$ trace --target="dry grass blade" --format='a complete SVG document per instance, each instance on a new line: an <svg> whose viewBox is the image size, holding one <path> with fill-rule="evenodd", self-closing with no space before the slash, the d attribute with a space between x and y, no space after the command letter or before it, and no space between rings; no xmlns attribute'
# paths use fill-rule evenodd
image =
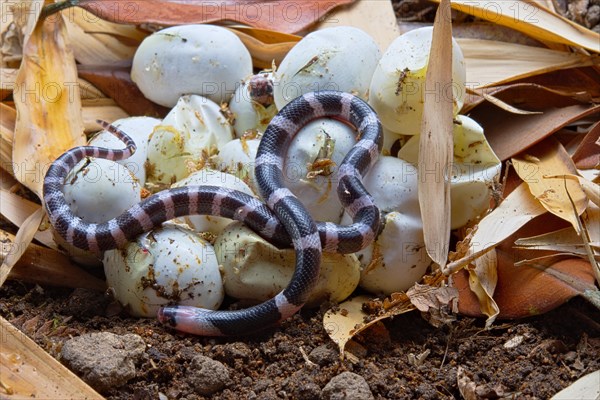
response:
<svg viewBox="0 0 600 400"><path fill-rule="evenodd" d="M490 40L468 39L457 39L465 56L467 76L467 82L473 87L495 86L520 79L562 69L594 65L600 62L597 57L593 57L583 54L577 54L518 44Z"/></svg>
<svg viewBox="0 0 600 400"><path fill-rule="evenodd" d="M16 174L16 178L40 197L42 196L43 172L48 164L67 149L84 143L80 96L77 84L77 72L75 62L67 40L65 28L61 17L58 15L50 19L40 20L24 49L23 60L18 74L14 97L17 113L13 154L13 163L17 164L23 172Z"/></svg>
<svg viewBox="0 0 600 400"><path fill-rule="evenodd" d="M461 11L493 22L500 25L504 25L540 40L582 47L595 52L600 52L600 35L570 21L544 8L529 0L507 1L482 0L478 1L464 0L452 0L452 7Z"/></svg>
<svg viewBox="0 0 600 400"><path fill-rule="evenodd" d="M425 85L430 90L435 89L433 95L425 90L425 96L419 148L418 172L419 176L418 191L420 208L423 221L425 243L427 252L433 261L443 268L446 264L449 247L451 210L450 197L450 178L447 171L450 167L453 159L453 101L452 96L443 95L452 84L452 45L451 41L452 33L450 14L450 0L442 0L435 18L431 50Z"/></svg>
<svg viewBox="0 0 600 400"><path fill-rule="evenodd" d="M526 115L541 114L544 112L538 111L530 111L522 110L512 106L493 96L484 92L483 91L482 97L489 102L504 110L514 114Z"/></svg>

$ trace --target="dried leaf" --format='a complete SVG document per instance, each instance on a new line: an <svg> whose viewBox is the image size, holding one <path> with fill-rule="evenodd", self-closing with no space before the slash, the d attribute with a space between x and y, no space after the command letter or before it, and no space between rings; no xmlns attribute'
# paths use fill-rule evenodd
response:
<svg viewBox="0 0 600 400"><path fill-rule="evenodd" d="M552 50L540 47L529 46L492 40L468 39L457 39L465 57L467 81L470 87L476 87L495 86L557 70L594 65L598 62L594 57L588 55Z"/></svg>
<svg viewBox="0 0 600 400"><path fill-rule="evenodd" d="M87 65L109 64L131 59L135 53L137 47L148 34L134 26L129 26L105 21L83 10L75 8L61 12L65 18L66 29L72 45L75 58L80 64Z"/></svg>
<svg viewBox="0 0 600 400"><path fill-rule="evenodd" d="M498 250L498 282L494 295L494 299L500 310L497 318L508 319L522 318L547 312L563 304L574 296L581 295L586 291L595 289L595 280L591 266L589 262L579 258L560 259L548 266L543 263L531 263L518 266L514 265L514 254ZM466 271L461 271L453 277L453 286L459 290L459 310L461 314L472 316L481 316L478 300L471 291L468 284L468 275Z"/></svg>
<svg viewBox="0 0 600 400"><path fill-rule="evenodd" d="M13 267L23 254L31 242L41 223L45 215L45 211L41 208L29 216L21 226L14 241L20 245L4 259L0 268L0 287L2 286L8 277Z"/></svg>
<svg viewBox="0 0 600 400"><path fill-rule="evenodd" d="M16 79L17 71L16 69L6 68L0 68L0 83L1 81L0 90L0 100L4 100L7 97L12 94L14 87L14 83Z"/></svg>
<svg viewBox="0 0 600 400"><path fill-rule="evenodd" d="M594 123L587 133L572 156L572 159L578 169L591 169L600 167L600 122Z"/></svg>
<svg viewBox="0 0 600 400"><path fill-rule="evenodd" d="M14 97L17 113L13 154L13 161L21 170L15 177L40 197L42 193L43 173L48 164L67 149L85 143L81 113L81 105L79 91L77 85L77 73L74 59L68 44L62 17L59 15L39 22L24 49L24 58L18 74Z"/></svg>
<svg viewBox="0 0 600 400"><path fill-rule="evenodd" d="M587 116L600 111L600 105L574 105L557 108L548 105L549 108L541 110L544 114L534 115L518 115L507 112L493 105L484 103L472 110L470 116L483 127L490 145L500 160L505 160L519 153L570 124ZM547 100L549 94L545 93L537 100L541 102Z"/></svg>
<svg viewBox="0 0 600 400"><path fill-rule="evenodd" d="M416 284L407 291L407 295L413 305L424 314L429 323L436 327L440 327L449 324L456 319L451 315L458 311L457 307L458 291L454 288L445 286L441 287L434 287L427 285Z"/></svg>
<svg viewBox="0 0 600 400"><path fill-rule="evenodd" d="M506 197L499 207L483 218L478 225L476 231L470 239L466 253L463 257L448 264L445 273L450 273L455 272L491 249L497 246L507 238L528 222L538 216L544 214L546 210L537 199L533 197L524 183L522 183Z"/></svg>
<svg viewBox="0 0 600 400"><path fill-rule="evenodd" d="M384 319L410 311L414 309L405 295L402 300L396 302L392 305L388 302L389 309L383 306L383 312L375 316L371 315L364 311L364 304L368 304L374 301L369 296L358 296L344 302L326 312L323 318L323 325L330 338L338 345L340 353L340 357L344 359L346 344L357 334L379 322Z"/></svg>
<svg viewBox="0 0 600 400"><path fill-rule="evenodd" d="M273 62L278 66L289 51L302 37L273 31L254 28L236 27L230 30L238 36L238 37L249 51L252 57L253 65L259 68L268 69L272 68Z"/></svg>
<svg viewBox="0 0 600 400"><path fill-rule="evenodd" d="M467 268L469 275L469 286L471 290L477 297L479 301L479 306L482 313L487 316L486 324L486 328L490 327L497 317L500 311L498 306L494 300L493 296L497 283L498 278L497 267L497 257L495 249L493 249L474 260L475 268Z"/></svg>
<svg viewBox="0 0 600 400"><path fill-rule="evenodd" d="M517 2L486 0L477 1L465 0L452 0L452 7L461 11L493 22L500 25L507 26L542 41L546 41L582 47L593 52L599 52L600 35L538 5L534 2L529 0L515 1Z"/></svg>
<svg viewBox="0 0 600 400"><path fill-rule="evenodd" d="M102 292L106 289L106 283L102 280L89 274L80 267L72 263L67 256L55 250L49 249L32 243L27 248L14 267L10 272L8 279L16 279L37 284L76 288L85 288ZM0 230L0 260L3 260L12 253L18 250L19 246L14 236L4 231Z"/></svg>
<svg viewBox="0 0 600 400"><path fill-rule="evenodd" d="M319 1L306 1L300 2L289 0L224 0L219 2L204 0L136 0L124 1L104 0L77 0L57 3L45 9L50 12L63 8L76 5L103 19L118 23L139 24L176 25L196 23L212 23L222 21L232 21L263 29L272 29L287 33L299 32L316 22L332 9L340 5L350 3L354 0L338 0L325 2Z"/></svg>
<svg viewBox="0 0 600 400"><path fill-rule="evenodd" d="M94 132L98 130L97 120L112 121L130 116L123 109L115 105L105 105L95 106L89 105L91 106L83 106L82 114L85 130L85 132Z"/></svg>
<svg viewBox="0 0 600 400"><path fill-rule="evenodd" d="M559 217L571 223L577 232L580 233L577 218L587 207L588 199L578 182L559 178L548 178L552 176L577 173L577 171L571 159L562 145L555 138L550 138L543 141L512 159L513 165L518 175L527 185L531 192L547 210ZM576 208L576 214L572 212L571 198Z"/></svg>
<svg viewBox="0 0 600 400"><path fill-rule="evenodd" d="M168 109L158 105L145 98L135 83L131 80L129 63L114 65L83 65L78 67L79 76L89 81L115 102L122 110L131 115L142 115L159 117L163 117L168 113ZM107 121L114 121L114 119L110 119Z"/></svg>
<svg viewBox="0 0 600 400"><path fill-rule="evenodd" d="M9 221L18 227L21 227L25 222L29 216L38 211L41 207L37 204L5 190L0 190L0 214ZM34 238L50 248L57 248L50 230L49 230L35 232Z"/></svg>
<svg viewBox="0 0 600 400"><path fill-rule="evenodd" d="M0 158L1 166L14 177L15 172L14 170L18 168L12 161L14 131L16 122L16 110L3 103L0 103Z"/></svg>
<svg viewBox="0 0 600 400"><path fill-rule="evenodd" d="M437 91L452 86L451 66L452 62L452 32L450 19L444 17L450 14L450 0L442 0L436 14L434 25L430 55L425 84L429 88L436 88L436 95L425 95L419 147L419 154L418 173L419 177L418 188L419 203L423 221L424 237L427 252L431 259L443 268L446 264L449 247L451 216L450 183L450 175L446 169L451 167L453 156L453 100L451 96L439 95Z"/></svg>
<svg viewBox="0 0 600 400"><path fill-rule="evenodd" d="M538 111L530 111L519 109L510 105L495 97L484 92L483 91L482 97L489 102L506 111L515 114L528 115L537 114L541 114L544 112Z"/></svg>

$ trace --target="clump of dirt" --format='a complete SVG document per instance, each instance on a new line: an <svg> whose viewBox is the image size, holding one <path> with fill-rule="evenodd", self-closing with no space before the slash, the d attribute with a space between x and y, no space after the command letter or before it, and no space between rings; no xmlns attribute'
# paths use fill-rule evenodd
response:
<svg viewBox="0 0 600 400"><path fill-rule="evenodd" d="M146 349L136 367L136 375L124 385L107 389L102 393L110 400L155 398L182 399L286 399L345 398L331 393L339 382L352 378L359 394L370 398L360 378L364 379L374 399L395 399L410 398L431 399L460 398L457 380L459 373L468 378L486 398L511 397L526 399L548 398L580 377L600 367L600 312L578 298L548 314L521 321L499 321L489 330L483 329L483 321L460 317L450 326L432 328L416 311L385 322L383 327L390 335L363 336L352 342L353 357L340 362L335 346L328 337L321 323L324 310L305 310L279 326L253 335L230 338L203 338L178 333L162 326L152 319L136 319L124 315L106 316L109 309L101 294L63 289L44 288L9 281L0 291L0 314L23 331L53 356L58 356L64 343L72 337L93 332L111 332L118 335L137 334L144 340ZM198 394L199 377L196 371L200 355L204 364L213 360L223 365L228 376L211 397Z"/></svg>

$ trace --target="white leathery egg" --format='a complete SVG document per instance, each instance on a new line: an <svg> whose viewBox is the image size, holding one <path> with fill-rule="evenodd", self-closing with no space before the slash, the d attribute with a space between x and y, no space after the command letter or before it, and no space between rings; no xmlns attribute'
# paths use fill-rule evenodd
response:
<svg viewBox="0 0 600 400"><path fill-rule="evenodd" d="M141 198L141 187L137 179L127 167L110 160L94 158L85 158L76 165L67 175L63 189L66 201L74 214L82 218L85 222L94 223L101 223L118 216L126 210L139 202Z"/></svg>
<svg viewBox="0 0 600 400"><path fill-rule="evenodd" d="M229 102L229 110L232 114L234 118L233 126L236 137L240 138L248 132L255 132L264 133L270 121L277 112L273 97L273 90L272 73L260 73L245 80L238 88Z"/></svg>
<svg viewBox="0 0 600 400"><path fill-rule="evenodd" d="M341 203L337 194L337 171L344 158L356 142L354 129L339 121L331 119L320 119L309 123L298 132L291 142L285 158L283 167L284 183L300 200L315 220L339 223L343 210Z"/></svg>
<svg viewBox="0 0 600 400"><path fill-rule="evenodd" d="M352 93L366 99L370 80L381 54L379 49L372 37L360 29L348 26L341 26L318 30L307 35L290 50L274 73L274 97L278 110L298 96L312 91L323 90L337 90Z"/></svg>
<svg viewBox="0 0 600 400"><path fill-rule="evenodd" d="M418 181L416 168L408 162L394 157L384 156L377 161L363 179L365 188L373 196L375 203L382 211L384 228L373 243L357 253L362 268L360 286L369 291L378 294L387 294L408 289L424 275L431 261L424 250L423 229L418 200ZM350 224L350 217L345 213L341 224Z"/></svg>
<svg viewBox="0 0 600 400"><path fill-rule="evenodd" d="M170 304L177 304L212 309L218 309L224 297L222 280L213 247L196 233L168 223L161 228L142 235L122 249L107 251L104 255L104 268L108 285L113 291L116 298L132 316L155 317L159 307Z"/></svg>
<svg viewBox="0 0 600 400"><path fill-rule="evenodd" d="M195 186L203 185L216 186L240 191L250 195L254 195L250 187L237 177L231 174L207 168L195 172L186 178L173 184L172 187ZM218 235L232 220L223 217L208 215L191 215L176 219L184 222L196 232L209 232L213 234Z"/></svg>
<svg viewBox="0 0 600 400"><path fill-rule="evenodd" d="M369 103L378 114L384 127L391 131L406 135L414 135L420 132L423 108L425 96L436 96L437 100L443 96L452 96L453 102L454 115L457 115L463 104L465 95L466 67L462 52L457 42L452 38L452 83L448 88L437 85L433 88L425 88L425 80L432 39L432 27L423 27L404 33L392 42L381 58L372 76L369 92Z"/></svg>
<svg viewBox="0 0 600 400"><path fill-rule="evenodd" d="M132 64L131 77L145 96L156 103L168 107L174 107L181 95L192 94L202 95L218 103L226 102L242 80L252 74L252 60L249 52L238 37L227 29L212 25L191 24L170 27L156 32L144 39L136 51Z"/></svg>
<svg viewBox="0 0 600 400"><path fill-rule="evenodd" d="M470 118L459 114L455 119L453 134L454 138L454 162L448 171L451 179L451 229L460 228L484 213L490 207L491 188L501 171L501 162L493 151L484 135L483 129L477 122ZM420 135L415 135L399 150L398 157L416 165L418 161Z"/></svg>
<svg viewBox="0 0 600 400"><path fill-rule="evenodd" d="M280 250L270 244L253 231L240 222L231 222L216 240L214 246L217 257L223 268L223 276L226 295L241 299L246 299L258 301L264 301L274 296L288 285L295 268L295 253L293 249ZM360 275L360 268L359 263L355 255L351 254L344 255L331 253L323 253L321 264L321 270L316 287L311 294L306 306L317 306L328 300L335 302L340 302L349 296L357 287Z"/></svg>
<svg viewBox="0 0 600 400"><path fill-rule="evenodd" d="M256 156L260 142L260 139L251 139L241 138L232 140L220 147L219 153L215 156L213 161L217 169L226 172L235 176L241 180L249 186L255 194L259 194L257 183L255 177L255 164Z"/></svg>
<svg viewBox="0 0 600 400"><path fill-rule="evenodd" d="M160 186L169 185L188 176L192 172L204 167L210 156L216 153L219 147L230 141L233 137L233 131L231 125L221 113L220 108L216 103L202 96L191 95L181 97L175 106L164 119L162 123L155 128L149 140L148 149L147 180L151 183Z"/></svg>
<svg viewBox="0 0 600 400"><path fill-rule="evenodd" d="M112 125L120 129L133 139L136 145L136 152L128 159L116 161L119 163L126 166L136 177L143 187L146 180L145 164L147 155L148 143L149 138L152 133L155 126L160 124L161 120L153 117L142 116L140 117L129 117L120 119L113 122ZM113 149L121 149L125 146L121 140L111 133L103 129L95 135L89 142L90 145Z"/></svg>

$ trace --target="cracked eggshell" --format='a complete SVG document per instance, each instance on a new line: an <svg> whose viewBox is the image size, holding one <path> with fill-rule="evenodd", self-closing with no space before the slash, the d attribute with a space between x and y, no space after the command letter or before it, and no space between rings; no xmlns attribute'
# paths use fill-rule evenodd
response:
<svg viewBox="0 0 600 400"><path fill-rule="evenodd" d="M337 171L344 158L356 142L356 131L342 122L331 119L321 119L311 122L302 128L293 139L285 157L283 171L285 184L302 202L315 220L339 223L343 212L342 206L337 194Z"/></svg>
<svg viewBox="0 0 600 400"><path fill-rule="evenodd" d="M280 250L267 242L254 232L238 221L231 223L219 236L214 244L217 257L223 268L223 275L226 294L239 299L248 299L258 301L264 301L273 297L287 286L295 269L295 252L291 249ZM360 267L356 256L352 254L343 254L324 253L321 264L321 271L317 285L311 294L307 303L309 307L321 305L323 301L341 302L351 294L357 287L360 275Z"/></svg>
<svg viewBox="0 0 600 400"><path fill-rule="evenodd" d="M232 140L221 147L219 153L215 156L214 161L218 169L233 175L248 185L257 196L259 192L255 176L255 163L258 147L260 143L260 139L251 139L241 138Z"/></svg>
<svg viewBox="0 0 600 400"><path fill-rule="evenodd" d="M154 317L159 307L169 304L177 304L217 310L224 297L223 285L218 263L212 246L195 232L169 224L143 235L134 242L130 242L125 248L108 251L104 253L104 268L108 285L114 292L115 297L133 316Z"/></svg>
<svg viewBox="0 0 600 400"><path fill-rule="evenodd" d="M171 187L195 186L204 185L217 186L237 190L246 193L250 195L254 195L250 187L234 175L212 169L206 168L191 174L186 178L176 183ZM232 221L227 218L209 215L191 215L182 218L178 218L177 221L181 221L185 223L196 232L209 232L216 235L220 234L223 229Z"/></svg>
<svg viewBox="0 0 600 400"><path fill-rule="evenodd" d="M222 114L218 105L205 97L194 95L181 97L176 105L168 114L160 125L156 126L149 139L147 162L147 176L149 182L160 187L171 184L185 178L193 171L201 169L206 163L211 155L215 154L219 147L233 139L233 131L231 125Z"/></svg>
<svg viewBox="0 0 600 400"><path fill-rule="evenodd" d="M502 164L491 148L484 135L483 129L477 122L470 118L459 114L455 119L454 130L454 162L451 169L451 202L452 206L451 229L460 228L481 215L489 208L491 196L491 188L501 171ZM411 138L400 150L397 156L417 166L418 159L420 134Z"/></svg>
<svg viewBox="0 0 600 400"><path fill-rule="evenodd" d="M139 46L134 56L131 73L131 77L145 96L156 103L168 107L174 107L181 95L192 94L202 95L219 104L226 102L242 80L252 74L252 60L249 52L238 37L233 33L224 28L212 25L198 25L173 26L159 31L147 37Z"/></svg>
<svg viewBox="0 0 600 400"><path fill-rule="evenodd" d="M153 131L154 127L160 124L161 120L157 118L142 116L140 117L133 117L123 118L115 121L111 124L120 129L133 139L137 147L136 152L128 159L116 161L120 164L125 165L134 174L142 186L144 186L146 179L145 163L146 161L149 137ZM90 145L113 149L122 149L124 145L122 141L106 130L102 130L95 135L89 142Z"/></svg>
<svg viewBox="0 0 600 400"><path fill-rule="evenodd" d="M307 35L290 50L274 74L274 97L278 110L295 98L308 92L319 90L337 90L356 94L366 100L371 78L381 54L379 49L373 38L363 31L357 28L346 26L341 26L318 30Z"/></svg>
<svg viewBox="0 0 600 400"><path fill-rule="evenodd" d="M466 66L462 52L457 42L452 38L452 86L445 88L439 87L425 90L425 81L433 31L433 27L424 27L407 32L395 39L382 56L372 76L369 92L369 103L378 114L384 127L394 132L406 135L414 135L420 132L423 108L425 95L446 96L453 95L453 103L454 115L457 115L463 104L465 95Z"/></svg>
<svg viewBox="0 0 600 400"><path fill-rule="evenodd" d="M229 103L229 110L233 114L234 120L233 126L236 138L240 138L248 132L255 132L264 133L270 121L277 114L277 109L273 101L272 94L272 73L262 73L245 80L237 89ZM258 89L252 90L253 87Z"/></svg>

